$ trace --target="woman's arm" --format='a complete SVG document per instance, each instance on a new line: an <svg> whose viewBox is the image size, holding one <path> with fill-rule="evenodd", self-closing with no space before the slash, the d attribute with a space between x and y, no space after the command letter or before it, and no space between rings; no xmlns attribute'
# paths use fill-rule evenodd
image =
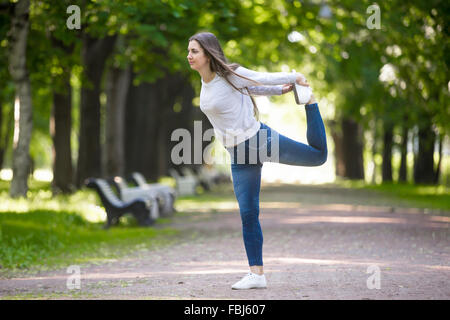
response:
<svg viewBox="0 0 450 320"><path fill-rule="evenodd" d="M251 86L247 87L251 95L258 96L266 96L281 95L293 90L293 85L291 84L287 84L285 85L275 85L271 86L267 85L259 86Z"/></svg>
<svg viewBox="0 0 450 320"><path fill-rule="evenodd" d="M254 96L266 96L281 95L283 86L281 85L277 85L269 86L266 85L262 86L251 86L247 87L249 91L250 94Z"/></svg>
<svg viewBox="0 0 450 320"><path fill-rule="evenodd" d="M254 81L263 85L282 85L296 82L303 85L308 85L304 82L306 79L302 74L298 73L276 72L259 72L247 69L241 66L234 71L238 74L252 80L248 80L235 75L231 75L230 79L236 86L240 88L253 86L257 86Z"/></svg>

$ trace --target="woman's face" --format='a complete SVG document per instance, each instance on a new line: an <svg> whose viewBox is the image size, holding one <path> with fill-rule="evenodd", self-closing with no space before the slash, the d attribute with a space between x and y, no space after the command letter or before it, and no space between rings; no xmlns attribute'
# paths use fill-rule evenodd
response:
<svg viewBox="0 0 450 320"><path fill-rule="evenodd" d="M200 45L196 40L193 40L189 42L188 49L188 54L187 58L191 68L198 71L208 66L209 64L209 59L206 55L203 49Z"/></svg>

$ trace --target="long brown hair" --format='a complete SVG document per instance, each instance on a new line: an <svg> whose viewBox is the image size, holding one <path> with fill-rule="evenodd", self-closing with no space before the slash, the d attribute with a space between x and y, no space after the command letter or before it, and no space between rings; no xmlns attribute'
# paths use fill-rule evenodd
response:
<svg viewBox="0 0 450 320"><path fill-rule="evenodd" d="M216 72L219 76L223 77L232 87L243 94L249 95L252 101L254 108L254 114L257 119L259 119L259 111L257 107L256 103L253 97L250 93L247 87L245 87L245 91L241 89L236 87L228 78L231 73L241 78L251 81L257 85L262 85L258 82L238 74L235 71L240 65L236 63L229 63L223 52L222 48L216 36L209 32L200 32L190 37L188 41L196 40L200 45L203 49L206 55L210 60L210 69L212 72Z"/></svg>

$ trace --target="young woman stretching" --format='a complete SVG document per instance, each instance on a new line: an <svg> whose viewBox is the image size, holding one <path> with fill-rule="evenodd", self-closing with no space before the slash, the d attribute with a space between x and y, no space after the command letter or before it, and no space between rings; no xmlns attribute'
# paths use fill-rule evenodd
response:
<svg viewBox="0 0 450 320"><path fill-rule="evenodd" d="M198 71L201 77L200 109L206 114L214 129L216 138L224 145L231 157L231 167L234 192L239 205L242 224L243 238L250 269L249 273L231 287L234 289L267 288L266 279L264 275L262 255L263 237L259 219L259 200L262 165L267 161L299 166L320 166L327 160L327 147L325 129L314 95L305 106L307 121L307 135L308 145L295 141L280 134L256 118L257 110L252 95L280 95L293 90L293 83L309 87L303 74L278 72L274 73L256 72L235 64L228 63L218 40L213 33L203 32L190 37L187 58L192 69Z"/></svg>

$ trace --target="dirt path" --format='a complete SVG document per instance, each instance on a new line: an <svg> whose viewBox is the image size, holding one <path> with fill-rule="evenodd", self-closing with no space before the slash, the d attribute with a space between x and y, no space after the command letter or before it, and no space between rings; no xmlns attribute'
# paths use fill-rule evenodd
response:
<svg viewBox="0 0 450 320"><path fill-rule="evenodd" d="M81 267L81 289L68 290L66 269L22 278L0 279L0 298L10 298L15 295L23 298L52 299L310 299L450 299L450 217L426 214L416 209L396 209L358 204L333 203L312 205L311 196L289 191L277 197L273 190L262 188L261 221L264 234L264 262L268 286L266 290L233 291L229 287L248 271L237 208L226 208L175 217L171 226L181 230L179 241L170 246L139 253L109 263ZM318 198L324 194L311 192Z"/></svg>

